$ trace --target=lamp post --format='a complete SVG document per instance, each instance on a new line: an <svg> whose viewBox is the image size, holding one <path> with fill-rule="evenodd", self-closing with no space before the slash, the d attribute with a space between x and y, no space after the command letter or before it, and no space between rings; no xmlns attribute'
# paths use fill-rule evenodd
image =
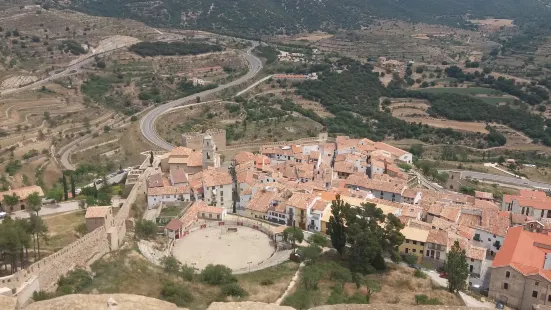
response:
<svg viewBox="0 0 551 310"><path fill-rule="evenodd" d="M249 269L248 273L250 273L250 272L252 261L251 261L247 262L247 263L249 267Z"/></svg>

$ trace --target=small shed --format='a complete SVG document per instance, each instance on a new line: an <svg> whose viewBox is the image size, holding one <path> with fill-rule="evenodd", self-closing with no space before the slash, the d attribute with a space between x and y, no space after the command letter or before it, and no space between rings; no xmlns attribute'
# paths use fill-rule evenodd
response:
<svg viewBox="0 0 551 310"><path fill-rule="evenodd" d="M197 217L199 218L212 220L216 220L220 221L224 220L227 213L226 209L224 208L217 207L213 206L204 206L200 208L199 208L197 212Z"/></svg>
<svg viewBox="0 0 551 310"><path fill-rule="evenodd" d="M182 233L183 223L178 219L173 219L165 226L164 233L171 239L179 239L182 237Z"/></svg>

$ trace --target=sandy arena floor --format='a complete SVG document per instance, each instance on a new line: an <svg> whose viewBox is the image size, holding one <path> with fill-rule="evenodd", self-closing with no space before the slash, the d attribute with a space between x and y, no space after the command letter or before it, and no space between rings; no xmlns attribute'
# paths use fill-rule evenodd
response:
<svg viewBox="0 0 551 310"><path fill-rule="evenodd" d="M176 241L173 250L174 257L184 264L191 266L195 263L195 268L202 269L209 264L222 264L234 270L249 267L248 262L252 262L250 266L254 266L269 258L275 250L271 244L268 236L260 231L245 227L238 227L238 232L227 232L228 225L219 227L212 227L198 230L185 237Z"/></svg>

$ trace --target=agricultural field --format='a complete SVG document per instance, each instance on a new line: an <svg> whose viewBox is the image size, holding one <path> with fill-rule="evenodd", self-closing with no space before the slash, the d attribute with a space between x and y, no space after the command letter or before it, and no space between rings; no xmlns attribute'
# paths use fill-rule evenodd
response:
<svg viewBox="0 0 551 310"><path fill-rule="evenodd" d="M325 52L335 52L345 55L358 58L377 58L383 56L387 58L403 61L412 60L419 62L439 64L443 61L451 63L461 60L460 55L465 60L472 51L489 51L495 43L490 42L479 33L473 31L458 29L440 25L412 24L406 22L381 20L359 31L342 31L331 37L320 40L310 44L310 46Z"/></svg>

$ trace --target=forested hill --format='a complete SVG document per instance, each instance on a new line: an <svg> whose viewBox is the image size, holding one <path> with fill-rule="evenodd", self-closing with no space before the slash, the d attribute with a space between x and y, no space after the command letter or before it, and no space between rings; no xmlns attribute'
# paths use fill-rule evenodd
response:
<svg viewBox="0 0 551 310"><path fill-rule="evenodd" d="M526 19L547 14L551 11L542 1L536 0L400 0L229 0L162 0L154 1L132 0L72 0L68 7L95 15L130 18L156 26L179 27L190 27L245 36L256 36L260 34L268 34L322 29L329 30L340 28L358 28L362 25L367 25L375 18L392 18L416 22L441 23L458 26L463 23L462 16L468 14L472 17L492 16L496 18Z"/></svg>

